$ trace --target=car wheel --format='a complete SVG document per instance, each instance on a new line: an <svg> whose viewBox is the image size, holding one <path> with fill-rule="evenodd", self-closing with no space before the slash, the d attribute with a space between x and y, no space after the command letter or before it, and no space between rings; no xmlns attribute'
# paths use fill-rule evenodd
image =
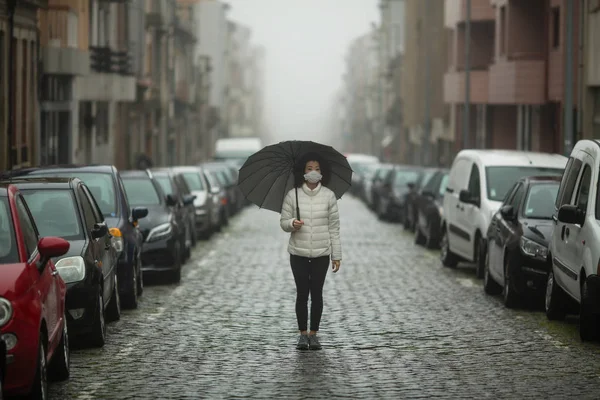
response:
<svg viewBox="0 0 600 400"><path fill-rule="evenodd" d="M490 273L490 269L489 248L486 253L486 257L484 271L484 285L483 285L485 293L491 295L495 295L500 294L502 289L498 283L494 280Z"/></svg>
<svg viewBox="0 0 600 400"><path fill-rule="evenodd" d="M423 246L426 242L427 239L426 238L422 233L418 226L417 226L415 230L415 244Z"/></svg>
<svg viewBox="0 0 600 400"><path fill-rule="evenodd" d="M581 298L580 309L579 330L581 341L589 341L598 339L598 326L599 320L598 315L594 314L592 310L593 302L589 294L589 289L586 281L584 281L581 288Z"/></svg>
<svg viewBox="0 0 600 400"><path fill-rule="evenodd" d="M505 261L504 274L503 297L504 304L508 308L515 308L519 305L520 301L520 296L515 290L514 285L514 281L511 275L510 261L509 259ZM508 253L506 257L510 257Z"/></svg>
<svg viewBox="0 0 600 400"><path fill-rule="evenodd" d="M46 360L45 337L42 331L40 334L38 348L38 357L35 376L32 388L30 398L38 400L44 400L48 398L48 384L47 369Z"/></svg>
<svg viewBox="0 0 600 400"><path fill-rule="evenodd" d="M141 258L139 256L138 259L137 265L138 287L138 294L140 297L143 293L144 289L143 274L141 262Z"/></svg>
<svg viewBox="0 0 600 400"><path fill-rule="evenodd" d="M566 314L565 308L566 304L566 295L560 287L555 281L552 269L551 269L548 275L546 288L545 301L545 309L546 315L549 320L561 320L565 318Z"/></svg>
<svg viewBox="0 0 600 400"><path fill-rule="evenodd" d="M407 204L407 206L404 207L404 212L402 217L403 223L403 227L405 231L410 231L412 228L412 222L410 218L409 217L410 213L410 209Z"/></svg>
<svg viewBox="0 0 600 400"><path fill-rule="evenodd" d="M434 249L439 247L439 239L437 242L436 239L438 237L438 233L435 230L434 223L433 225L430 221L427 226L427 232L426 236L425 247L429 249Z"/></svg>
<svg viewBox="0 0 600 400"><path fill-rule="evenodd" d="M52 379L56 381L63 381L69 378L70 372L70 348L66 315L63 315L63 327L61 339L52 359L49 370L51 374Z"/></svg>
<svg viewBox="0 0 600 400"><path fill-rule="evenodd" d="M379 219L383 221L387 220L387 211L382 201L379 201L378 203L377 214Z"/></svg>
<svg viewBox="0 0 600 400"><path fill-rule="evenodd" d="M440 257L442 263L445 267L454 268L458 265L458 258L455 254L451 252L449 245L449 241L447 231L444 227L442 234L441 244Z"/></svg>
<svg viewBox="0 0 600 400"><path fill-rule="evenodd" d="M109 322L116 321L120 319L121 313L121 307L120 296L118 288L118 282L116 274L115 274L113 291L112 292L110 301L106 310L106 316Z"/></svg>
<svg viewBox="0 0 600 400"><path fill-rule="evenodd" d="M486 246L485 241L482 237L478 235L476 241L474 252L476 269L476 278L482 279L484 275Z"/></svg>
<svg viewBox="0 0 600 400"><path fill-rule="evenodd" d="M95 347L99 348L104 346L106 337L106 326L104 312L103 289L99 285L98 292L97 303L95 309L95 319L92 327L91 336L91 344Z"/></svg>
<svg viewBox="0 0 600 400"><path fill-rule="evenodd" d="M131 275L131 279L128 285L128 290L126 295L124 296L122 304L129 309L136 309L138 306L138 299L137 270L137 256L133 266L133 270Z"/></svg>

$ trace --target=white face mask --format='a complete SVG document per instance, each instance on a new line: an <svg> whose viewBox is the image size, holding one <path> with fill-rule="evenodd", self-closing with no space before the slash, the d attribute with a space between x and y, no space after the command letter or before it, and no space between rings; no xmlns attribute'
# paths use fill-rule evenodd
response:
<svg viewBox="0 0 600 400"><path fill-rule="evenodd" d="M318 172L314 170L313 170L308 173L304 175L305 180L310 183L317 183L321 181L322 177L322 175Z"/></svg>

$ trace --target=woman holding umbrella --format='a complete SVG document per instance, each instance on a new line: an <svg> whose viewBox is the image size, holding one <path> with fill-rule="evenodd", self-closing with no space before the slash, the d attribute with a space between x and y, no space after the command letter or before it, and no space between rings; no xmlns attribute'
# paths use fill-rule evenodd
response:
<svg viewBox="0 0 600 400"><path fill-rule="evenodd" d="M296 348L303 350L320 350L321 345L317 336L323 309L323 297L322 292L329 265L330 258L333 272L339 271L342 255L340 237L340 222L336 194L326 186L330 177L328 165L318 153L307 153L296 166L295 187L287 193L282 207L280 223L283 230L291 233L288 248L292 270L297 289L296 306L295 305L298 326L300 333ZM310 331L308 329L308 301L309 293L311 298ZM300 214L303 218L299 219Z"/></svg>

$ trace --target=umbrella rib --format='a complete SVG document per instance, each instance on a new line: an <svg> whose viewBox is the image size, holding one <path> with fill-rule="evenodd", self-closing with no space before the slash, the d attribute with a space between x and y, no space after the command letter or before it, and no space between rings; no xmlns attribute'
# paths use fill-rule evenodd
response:
<svg viewBox="0 0 600 400"><path fill-rule="evenodd" d="M252 165L258 162L266 160L287 159L287 157L283 156L282 157L281 153L279 157L266 157L255 160L249 160L250 162L244 165L243 168L247 168Z"/></svg>
<svg viewBox="0 0 600 400"><path fill-rule="evenodd" d="M331 172L338 176L341 180L350 185L351 185L351 182L349 182L343 177L338 173L332 169Z"/></svg>
<svg viewBox="0 0 600 400"><path fill-rule="evenodd" d="M261 203L262 204L264 204L265 201L273 187L278 180L280 178L285 175L281 174L275 179L273 181L271 185L267 191L266 191L265 195L262 200ZM284 191L285 193L285 189L284 187Z"/></svg>
<svg viewBox="0 0 600 400"><path fill-rule="evenodd" d="M249 197L254 191L270 174L271 173L267 173L262 178L254 187L248 194L246 197ZM261 201L261 205L262 207L262 203ZM278 170L274 171L277 172L277 171ZM277 179L278 178L274 179L277 180ZM264 197L263 200L264 202ZM280 174L279 176L281 176ZM269 189L270 191L270 188ZM268 195L268 192L267 193ZM266 196L265 197L266 199Z"/></svg>
<svg viewBox="0 0 600 400"><path fill-rule="evenodd" d="M260 171L266 168L270 168L269 167L276 169L274 170L278 170L278 168L283 168L279 166L274 166L270 164L269 164L260 168L256 171L254 173L250 174L242 180L243 181L238 182L238 186L242 184L248 179L256 175Z"/></svg>

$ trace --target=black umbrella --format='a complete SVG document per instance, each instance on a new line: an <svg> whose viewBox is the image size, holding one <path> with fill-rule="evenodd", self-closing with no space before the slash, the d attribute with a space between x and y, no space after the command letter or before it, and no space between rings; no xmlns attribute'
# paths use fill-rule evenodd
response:
<svg viewBox="0 0 600 400"><path fill-rule="evenodd" d="M274 211L281 212L284 199L287 193L295 186L296 176L296 171L304 166L299 165L308 154L317 154L325 165L321 165L324 176L329 175L326 186L333 191L338 199L351 187L352 170L345 156L329 146L309 141L286 141L266 147L249 157L239 171L238 185L247 199L260 207ZM299 207L296 205L297 219L300 219ZM296 186L296 204L298 204L298 195Z"/></svg>

